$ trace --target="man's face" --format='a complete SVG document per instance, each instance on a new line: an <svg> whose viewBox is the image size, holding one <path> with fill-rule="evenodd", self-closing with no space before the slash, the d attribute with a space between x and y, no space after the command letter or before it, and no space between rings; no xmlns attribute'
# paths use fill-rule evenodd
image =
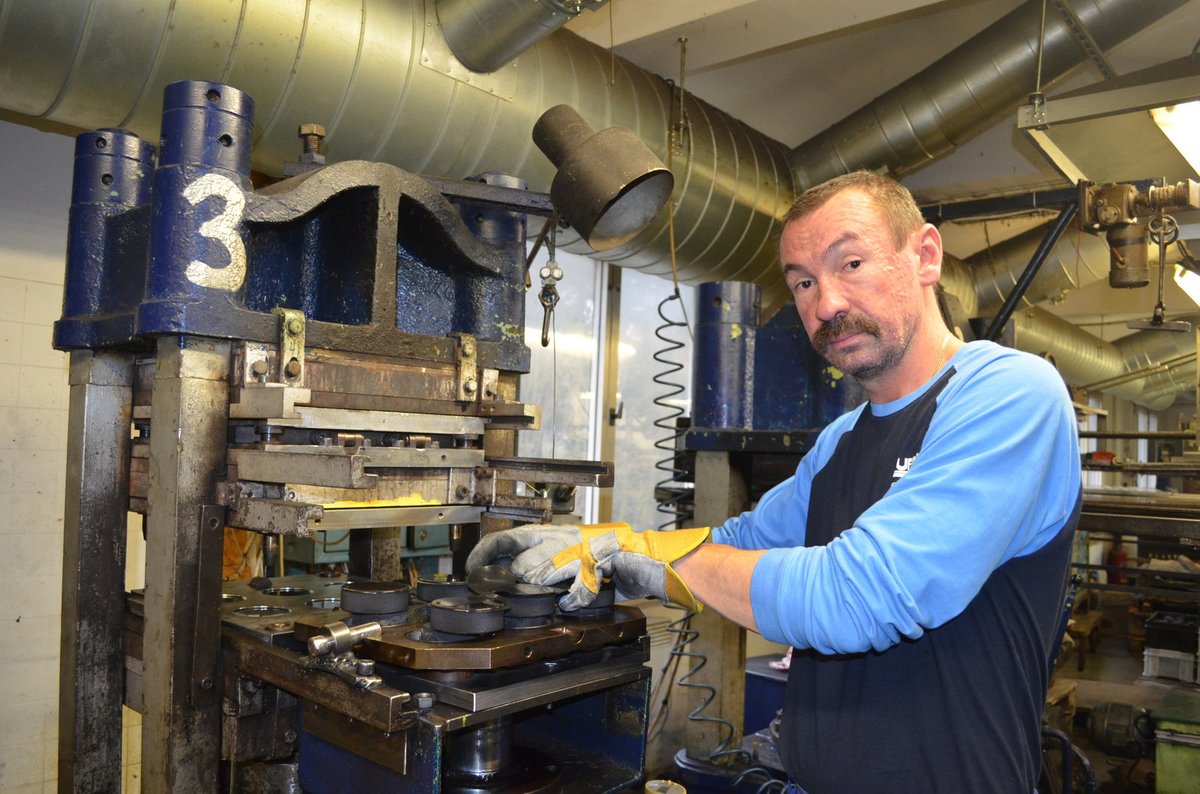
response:
<svg viewBox="0 0 1200 794"><path fill-rule="evenodd" d="M868 382L893 371L903 358L918 326L922 296L918 275L920 256L916 231L906 246L897 251L891 232L873 200L862 190L846 189L814 211L788 224L781 235L780 255L786 281L809 336L818 352L839 370Z"/></svg>

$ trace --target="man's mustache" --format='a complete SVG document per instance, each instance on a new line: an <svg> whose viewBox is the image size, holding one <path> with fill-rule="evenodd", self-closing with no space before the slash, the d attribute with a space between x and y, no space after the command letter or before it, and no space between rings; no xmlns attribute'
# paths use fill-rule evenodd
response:
<svg viewBox="0 0 1200 794"><path fill-rule="evenodd" d="M815 332L812 338L813 345L819 351L824 351L834 340L850 333L861 333L876 336L880 336L881 328L869 318L857 315L843 315L823 325Z"/></svg>

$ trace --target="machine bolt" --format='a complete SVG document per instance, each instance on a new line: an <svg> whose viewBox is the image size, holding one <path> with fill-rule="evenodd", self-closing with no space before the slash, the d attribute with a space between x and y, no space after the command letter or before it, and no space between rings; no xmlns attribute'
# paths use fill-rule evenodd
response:
<svg viewBox="0 0 1200 794"><path fill-rule="evenodd" d="M326 129L322 124L309 123L299 125L298 134L303 143L303 151L309 154L313 154L319 151L320 144L326 134Z"/></svg>
<svg viewBox="0 0 1200 794"><path fill-rule="evenodd" d="M209 690L213 689L214 685L214 680L210 677L206 677L200 681L200 687L205 690Z"/></svg>
<svg viewBox="0 0 1200 794"><path fill-rule="evenodd" d="M296 742L298 735L294 730L289 729L284 732L283 737L284 741L288 744L292 744Z"/></svg>
<svg viewBox="0 0 1200 794"><path fill-rule="evenodd" d="M304 329L304 324L297 318L291 318L287 324L287 329L290 334L295 335L299 335Z"/></svg>
<svg viewBox="0 0 1200 794"><path fill-rule="evenodd" d="M268 374L269 368L268 362L265 360L257 360L252 363L250 369L251 375L257 378L263 378Z"/></svg>
<svg viewBox="0 0 1200 794"><path fill-rule="evenodd" d="M375 670L375 661L370 659L359 659L356 666L357 674L361 676L370 676L374 674Z"/></svg>
<svg viewBox="0 0 1200 794"><path fill-rule="evenodd" d="M428 692L418 692L413 695L416 708L422 710L426 710L432 707L436 701L435 694Z"/></svg>
<svg viewBox="0 0 1200 794"><path fill-rule="evenodd" d="M455 493L456 498L460 499L464 499L468 496L470 491L468 487L464 485L461 485L456 488Z"/></svg>
<svg viewBox="0 0 1200 794"><path fill-rule="evenodd" d="M301 373L302 369L301 365L298 359L292 357L287 363L284 371L286 376L290 378L298 377Z"/></svg>
<svg viewBox="0 0 1200 794"><path fill-rule="evenodd" d="M477 381L473 378L468 378L463 385L463 389L466 394L473 394L477 391L478 387Z"/></svg>

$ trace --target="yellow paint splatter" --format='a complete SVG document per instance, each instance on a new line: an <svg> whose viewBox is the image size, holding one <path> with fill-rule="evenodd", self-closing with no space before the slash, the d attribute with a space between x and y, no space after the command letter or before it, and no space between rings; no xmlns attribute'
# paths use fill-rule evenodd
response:
<svg viewBox="0 0 1200 794"><path fill-rule="evenodd" d="M511 340L516 339L523 339L523 328L515 324L502 322L496 324L498 328L504 337Z"/></svg>
<svg viewBox="0 0 1200 794"><path fill-rule="evenodd" d="M784 446L791 446L791 440L790 435L785 433L782 438Z"/></svg>
<svg viewBox="0 0 1200 794"><path fill-rule="evenodd" d="M825 369L825 372L828 376L831 383L835 383L839 380L844 377L843 373L835 367L830 366Z"/></svg>
<svg viewBox="0 0 1200 794"><path fill-rule="evenodd" d="M743 332L742 328L739 324L735 323L731 325L731 339L735 340L741 336Z"/></svg>

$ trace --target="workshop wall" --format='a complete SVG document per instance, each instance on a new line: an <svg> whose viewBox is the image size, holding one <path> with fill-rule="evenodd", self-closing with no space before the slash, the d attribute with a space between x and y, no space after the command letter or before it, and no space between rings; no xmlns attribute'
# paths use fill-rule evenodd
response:
<svg viewBox="0 0 1200 794"><path fill-rule="evenodd" d="M74 141L69 137L0 122L0 239L0 605L0 783L0 791L28 793L57 791L58 667L60 634L62 542L68 394L68 356L51 348L52 325L60 314ZM127 730L133 734L126 760L126 791L137 791L139 715L127 711ZM140 551L134 548L131 569L141 572Z"/></svg>

